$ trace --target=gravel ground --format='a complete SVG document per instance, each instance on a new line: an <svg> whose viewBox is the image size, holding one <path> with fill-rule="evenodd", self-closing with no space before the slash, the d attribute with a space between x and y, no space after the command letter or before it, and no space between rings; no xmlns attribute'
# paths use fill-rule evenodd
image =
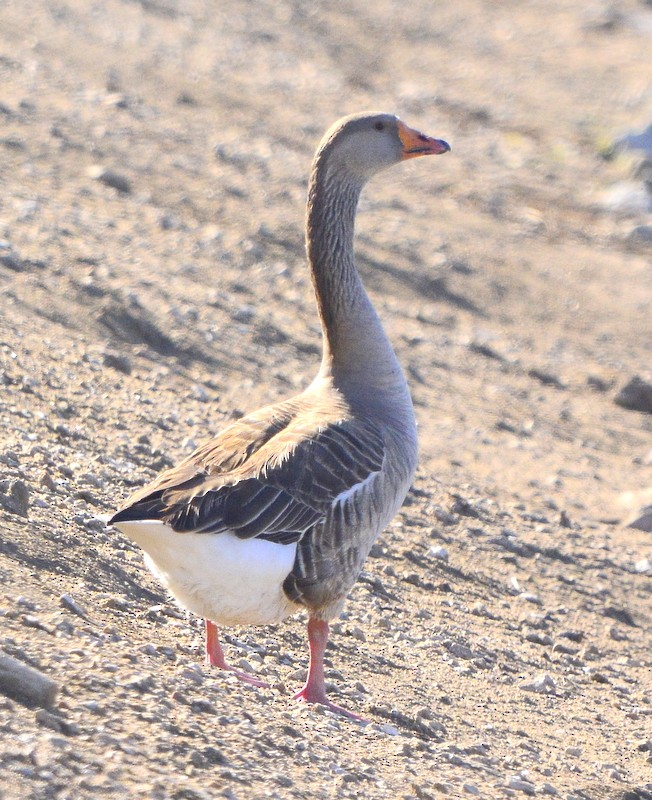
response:
<svg viewBox="0 0 652 800"><path fill-rule="evenodd" d="M652 380L651 208L640 153L612 146L652 121L652 8L646 2L497 4L468 0L439 8L423 0L305 4L157 0L47 3L0 4L0 653L57 682L58 694L50 704L0 694L0 796L3 800L105 798L481 798L560 797L566 800L650 800L652 793L652 529L652 416L644 398ZM370 720L366 726L290 700L306 674L307 650L302 616L276 627L231 629L224 636L230 660L267 680L270 689L257 689L203 666L201 623L176 607L145 570L139 550L102 522L128 493L189 452L237 415L297 391L311 380L320 356L319 328L303 256L303 208L309 161L323 130L339 115L369 107L398 112L409 124L452 143L451 155L406 165L373 181L361 202L357 244L360 269L408 374L419 420L422 463L405 506L375 548L335 630L326 657L332 697Z"/></svg>

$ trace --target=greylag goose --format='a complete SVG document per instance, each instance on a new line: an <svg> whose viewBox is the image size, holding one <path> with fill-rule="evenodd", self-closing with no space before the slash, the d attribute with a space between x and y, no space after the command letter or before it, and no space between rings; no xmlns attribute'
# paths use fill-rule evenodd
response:
<svg viewBox="0 0 652 800"><path fill-rule="evenodd" d="M342 118L329 129L320 143L313 162L308 193L306 230L307 254L323 332L323 356L318 374L306 390L293 398L264 407L230 424L215 438L134 494L109 522L144 549L147 566L183 607L206 620L206 663L235 672L242 680L262 684L226 664L216 625L270 624L305 608L310 656L307 682L294 698L360 719L327 699L324 672L324 657L330 621L340 613L373 543L401 506L411 484L417 461L417 437L413 408L404 374L357 272L353 255L354 221L361 188L376 172L409 158L448 152L449 144L409 128L394 115L365 113Z"/></svg>

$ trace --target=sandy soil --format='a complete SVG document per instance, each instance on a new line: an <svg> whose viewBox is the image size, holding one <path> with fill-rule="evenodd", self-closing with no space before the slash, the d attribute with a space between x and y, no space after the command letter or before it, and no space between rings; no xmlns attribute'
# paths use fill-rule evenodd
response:
<svg viewBox="0 0 652 800"><path fill-rule="evenodd" d="M650 376L652 353L650 245L637 232L652 221L646 210L614 211L609 192L631 179L632 157L605 158L615 138L652 122L652 9L648 3L492 2L331 3L165 0L0 4L0 578L1 650L58 680L62 690L48 710L0 696L0 798L398 798L556 796L576 800L652 798L652 534L624 525L631 511L651 501L652 416L615 405L615 394L635 375ZM397 112L410 124L451 142L452 154L399 167L370 184L360 210L357 260L409 377L420 423L421 465L407 504L377 546L338 623L327 656L333 697L369 718L367 727L291 702L308 662L302 618L272 628L231 630L226 638L230 659L270 680L271 690L251 688L203 666L201 624L176 608L144 569L138 550L101 522L129 492L218 431L232 416L305 387L319 363L319 330L303 257L303 206L309 161L323 130L340 115L368 107Z"/></svg>

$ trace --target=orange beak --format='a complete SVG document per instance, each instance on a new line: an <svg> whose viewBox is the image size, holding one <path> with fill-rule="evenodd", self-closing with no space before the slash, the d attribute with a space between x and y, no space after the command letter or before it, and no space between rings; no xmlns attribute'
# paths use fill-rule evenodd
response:
<svg viewBox="0 0 652 800"><path fill-rule="evenodd" d="M398 132L403 148L402 160L425 155L429 155L442 154L451 150L449 144L443 140L432 138L416 130L409 127L399 120L398 123Z"/></svg>

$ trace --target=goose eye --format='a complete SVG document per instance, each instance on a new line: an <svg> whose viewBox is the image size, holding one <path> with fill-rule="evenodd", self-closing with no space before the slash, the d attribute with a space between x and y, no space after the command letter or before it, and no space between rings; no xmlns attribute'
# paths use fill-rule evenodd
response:
<svg viewBox="0 0 652 800"><path fill-rule="evenodd" d="M378 131L382 131L386 128L385 127L384 123L379 121L380 122L375 123L374 128Z"/></svg>

